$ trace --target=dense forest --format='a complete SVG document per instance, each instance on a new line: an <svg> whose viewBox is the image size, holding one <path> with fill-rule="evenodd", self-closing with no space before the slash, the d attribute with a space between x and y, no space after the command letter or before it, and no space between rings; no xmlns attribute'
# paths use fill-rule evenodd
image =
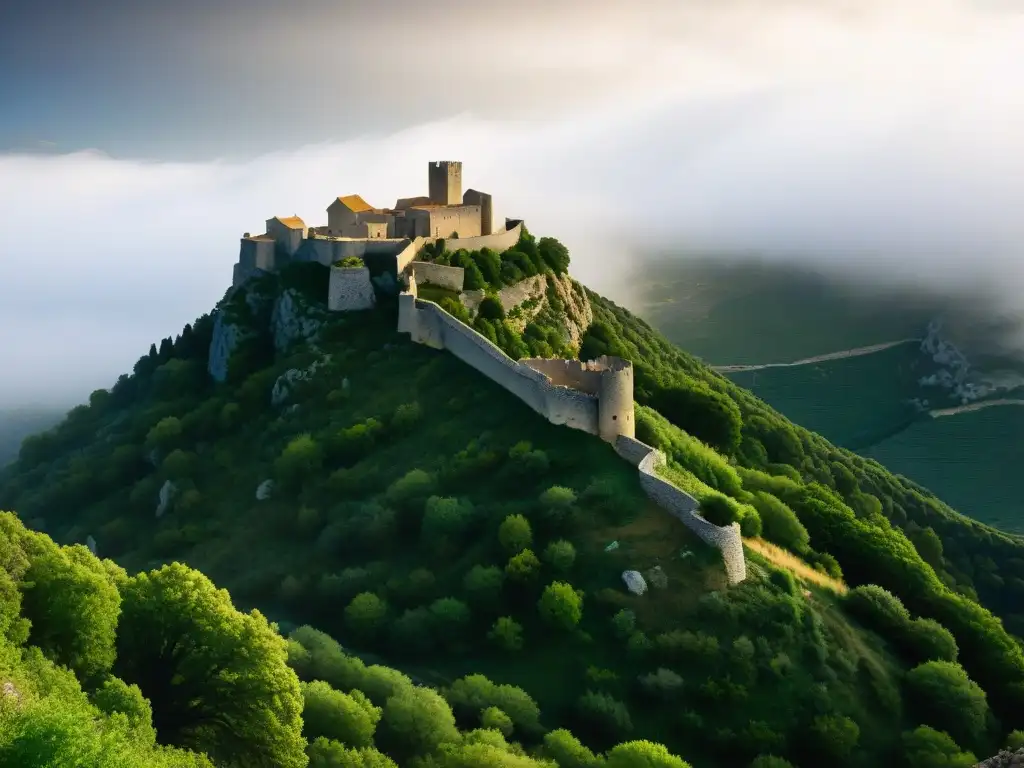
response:
<svg viewBox="0 0 1024 768"><path fill-rule="evenodd" d="M60 764L44 752L82 739L97 747L80 765L215 765L422 766L682 766L728 765L965 766L1019 736L1024 719L1024 655L1015 636L1024 619L1014 608L1024 587L1023 542L962 517L921 488L800 428L659 336L643 320L589 292L594 319L577 351L581 360L612 353L635 362L638 438L666 452L665 476L698 498L704 515L720 525L736 520L750 543L747 581L727 589L720 556L645 498L633 469L592 436L552 425L448 354L415 345L395 331L394 299L382 292L377 310L326 317L313 345L282 345L273 330L276 300L287 292L312 310L325 304L327 269L297 264L227 295L219 310L245 330L224 384L215 385L205 371L215 320L207 315L149 350L110 390L98 390L54 429L24 441L17 461L0 475L0 507L18 513L4 518L5 677L14 692L1 700L0 755L18 765ZM476 265L485 299L474 317L448 295L436 300L514 356L565 353L554 293L528 323L504 313L492 292L528 276L565 274L569 255L557 240L527 235L508 253L427 254L458 266ZM759 541L782 547L820 582L762 556ZM626 568L644 571L652 588L639 597L624 590L620 575Z"/></svg>

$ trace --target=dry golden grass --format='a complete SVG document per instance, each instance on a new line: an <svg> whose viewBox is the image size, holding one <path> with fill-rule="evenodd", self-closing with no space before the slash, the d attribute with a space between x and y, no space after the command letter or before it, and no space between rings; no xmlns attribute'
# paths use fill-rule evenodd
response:
<svg viewBox="0 0 1024 768"><path fill-rule="evenodd" d="M815 570L797 556L784 549L759 538L744 538L744 545L776 565L790 571L798 578L830 590L840 595L845 594L849 588L842 581Z"/></svg>

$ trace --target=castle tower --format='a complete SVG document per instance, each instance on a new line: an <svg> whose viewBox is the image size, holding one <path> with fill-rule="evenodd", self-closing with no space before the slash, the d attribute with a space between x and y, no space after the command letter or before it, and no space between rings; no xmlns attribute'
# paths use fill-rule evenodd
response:
<svg viewBox="0 0 1024 768"><path fill-rule="evenodd" d="M633 397L633 367L630 361L608 356L601 356L596 362L604 366L598 386L598 421L599 437L613 444L619 435L635 438L634 402Z"/></svg>
<svg viewBox="0 0 1024 768"><path fill-rule="evenodd" d="M429 196L432 203L440 205L452 205L457 206L462 204L462 163L458 161L432 161L428 165Z"/></svg>

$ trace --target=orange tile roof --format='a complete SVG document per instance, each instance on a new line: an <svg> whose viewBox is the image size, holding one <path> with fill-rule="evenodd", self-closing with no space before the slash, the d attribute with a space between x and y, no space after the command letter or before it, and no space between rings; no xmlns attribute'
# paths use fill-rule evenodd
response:
<svg viewBox="0 0 1024 768"><path fill-rule="evenodd" d="M290 217L275 217L275 219L291 229L301 229L305 228L305 223L299 216L292 216Z"/></svg>
<svg viewBox="0 0 1024 768"><path fill-rule="evenodd" d="M336 200L347 207L351 212L358 213L374 210L369 204L358 195L339 196Z"/></svg>

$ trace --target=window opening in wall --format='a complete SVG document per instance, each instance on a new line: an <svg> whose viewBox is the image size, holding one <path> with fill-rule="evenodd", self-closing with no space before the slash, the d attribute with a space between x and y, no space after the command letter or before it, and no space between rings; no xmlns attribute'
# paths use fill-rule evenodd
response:
<svg viewBox="0 0 1024 768"><path fill-rule="evenodd" d="M617 415L614 415L612 416L613 420L617 420Z"/></svg>

